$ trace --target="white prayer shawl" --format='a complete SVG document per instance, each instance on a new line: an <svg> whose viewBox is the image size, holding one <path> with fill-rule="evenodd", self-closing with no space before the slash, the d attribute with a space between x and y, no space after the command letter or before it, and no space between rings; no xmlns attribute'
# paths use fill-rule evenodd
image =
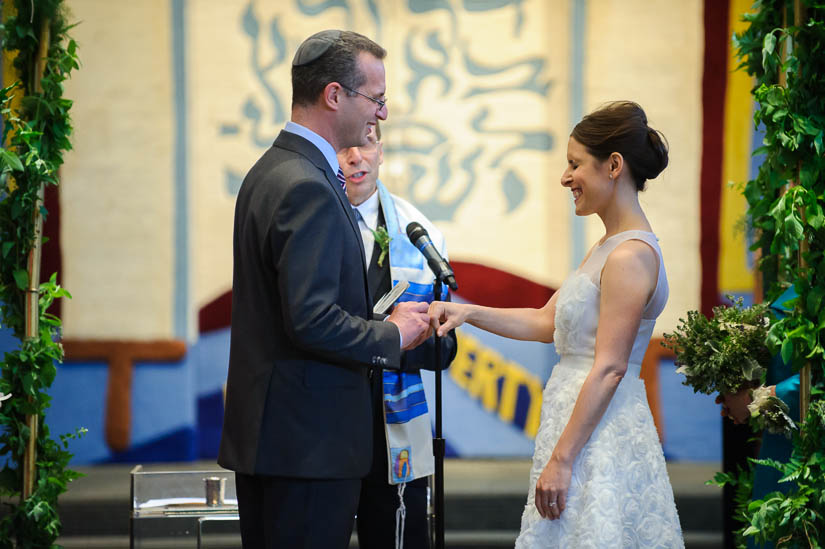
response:
<svg viewBox="0 0 825 549"><path fill-rule="evenodd" d="M434 465L431 425L422 381L419 373L383 370L384 396L384 412L390 484L399 484L434 474ZM411 285L397 301L423 301L428 303L433 300L433 284L435 278L423 255L409 240L406 233L406 225L413 221L420 223L428 232L433 243L446 260L447 256L443 235L421 212L404 199L391 195L379 180L378 183L379 200L384 213L387 232L391 239L389 245L389 262L393 287L401 280L407 280ZM447 297L447 287L442 285L442 300Z"/></svg>

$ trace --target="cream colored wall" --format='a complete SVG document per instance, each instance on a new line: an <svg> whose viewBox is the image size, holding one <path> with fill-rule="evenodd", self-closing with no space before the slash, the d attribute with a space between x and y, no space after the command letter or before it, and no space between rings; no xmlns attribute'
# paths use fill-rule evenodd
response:
<svg viewBox="0 0 825 549"><path fill-rule="evenodd" d="M143 0L132 2L92 0L70 0L72 20L81 22L72 32L79 45L82 66L66 85L66 95L75 101L71 113L74 124L73 151L67 154L62 170L61 221L63 260L63 282L75 298L64 303L64 325L67 338L172 338L173 245L172 176L172 134L173 114L170 44L170 8L167 0Z"/></svg>
<svg viewBox="0 0 825 549"><path fill-rule="evenodd" d="M289 61L301 39L321 28L352 28L375 38L389 51L386 61L390 118L385 125L384 139L387 149L417 140L416 130L405 129L404 124L413 121L435 125L449 137L426 160L387 152L381 178L391 190L416 202L437 195L448 202L472 182L475 186L452 220L437 222L446 235L452 258L488 264L546 284L558 286L569 269L569 240L557 238L569 228L569 203L552 198L566 155L563 146L569 126L567 76L569 72L569 2L558 0L551 2L531 2L524 4L523 30L517 39L513 36L518 10L504 9L481 13L463 13L457 18L445 10L413 14L406 6L392 2L379 3L384 25L377 25L366 10L366 4L352 3L350 12L334 9L312 18L290 8L266 2L251 3L260 25L258 42L262 64L275 60L278 51L269 41L267 24L275 19L288 44L286 60L267 72L265 82L280 95L288 112L290 95ZM227 165L243 175L262 152L249 145L250 120L237 122L239 138L219 134L220 125L238 121L242 103L251 97L264 116L258 132L273 138L281 127L268 121L273 114L263 85L250 70L251 42L240 28L247 4L191 2L189 12L192 163L195 263L194 276L196 304L204 304L227 289L231 274L231 230L233 197L226 195L223 177ZM550 152L517 151L505 159L527 183L527 201L507 216L499 184L503 172L479 170L480 177L471 182L461 167L461 159L480 146L486 147L480 164L491 162L497 152L516 144L514 135L479 135L469 132L471 121L483 107L489 111L484 126L490 129L549 131L556 141ZM530 71L524 67L481 78L469 75L457 51L459 42L478 60L492 66L532 57L546 59L546 66L536 79L552 83L547 98L524 92L464 98L463 94L474 85L510 85L527 79ZM437 78L426 79L419 89L419 103L426 105L425 112L413 112L406 88L411 76L407 61L407 34L410 29L424 29L410 47L413 55L428 63L437 63L439 58L425 42L425 31L457 39L444 45L452 53L447 68L453 88L445 95ZM435 169L420 180L416 195L410 191L411 163L429 161L448 153L453 176L446 187L437 191Z"/></svg>
<svg viewBox="0 0 825 549"><path fill-rule="evenodd" d="M445 235L451 257L458 260L481 263L557 288L569 271L570 239L558 237L569 233L570 206L566 196L559 197L559 181L566 162L566 137L569 131L570 3L564 0L524 2L523 30L515 37L517 9L505 9L484 13L464 13L458 20L457 35L474 59L489 66L501 66L533 57L544 59L545 66L536 79L551 84L546 97L522 91L464 97L465 92L475 86L507 86L523 82L531 72L525 67L517 67L498 75L480 76L469 74L460 55L453 56L448 66L454 90L445 95L436 81L425 81L420 93L426 106L426 118L434 121L451 138L436 151L435 156L446 150L453 152L453 179L445 189L436 192L434 173L424 180L423 195L440 194L447 200L461 191L468 182L458 161L478 147L483 147L475 188L459 208L453 220L437 222ZM524 131L548 131L554 140L552 150L544 152L518 150L508 154L502 165L517 172L526 184L526 201L508 214L500 187L503 169L490 169L490 162L502 151L516 144L519 139L503 131L514 129ZM400 96L397 106L402 113L406 110L404 91L411 74L403 61L404 47L400 30L389 35L390 97ZM409 177L409 162L387 155L388 184L402 196L410 196L409 189L396 183ZM452 20L444 13L421 15L412 21L399 18L395 24L434 27L449 37ZM489 113L483 127L503 133L489 135L471 132L471 121L485 107ZM404 129L386 133L386 140L391 144L404 138ZM426 48L416 50L425 56Z"/></svg>
<svg viewBox="0 0 825 549"><path fill-rule="evenodd" d="M670 144L669 166L657 179L648 183L648 190L639 195L641 203L660 241L670 284L670 296L667 307L657 323L656 333L671 331L688 309L698 309L701 278L699 248L699 192L702 137L702 112L701 89L703 66L703 3L699 0L676 2L668 0L599 0L588 3L587 32L587 58L585 63L587 111L606 101L616 99L629 99L639 102L646 111L651 126L663 132ZM594 242L604 234L603 226L595 219L589 219L587 241Z"/></svg>
<svg viewBox="0 0 825 549"><path fill-rule="evenodd" d="M188 66L189 102L190 170L193 192L191 197L193 229L191 236L195 252L193 266L193 300L196 307L202 306L229 289L232 278L232 248L233 218L235 197L226 192L224 174L227 165L244 175L260 155L262 150L249 146L248 141L237 139L222 139L219 130L222 125L237 118L242 98L259 87L247 65L249 54L248 45L238 23L246 3L194 0L189 2L186 21L190 46L187 59ZM272 141L280 128L270 122L261 131Z"/></svg>
<svg viewBox="0 0 825 549"><path fill-rule="evenodd" d="M267 87L279 94L288 117L290 95L289 62L300 40L321 28L351 28L376 38L389 52L386 62L390 111L384 139L389 149L418 138L403 123L413 121L432 123L449 138L428 157L387 153L381 177L393 191L418 201L433 195L437 179L433 169L422 178L416 196L410 194L411 165L446 155L453 174L446 187L434 194L449 200L469 184L460 159L482 146L475 187L450 220L437 221L446 235L452 259L482 263L557 287L572 267L570 196L559 184L571 120L572 1L533 1L484 13L437 11L411 14L406 3L378 2L384 25L376 25L366 2L350 2L350 12L335 7L314 18L278 1L232 2L196 0L185 1L185 50L189 193L188 251L175 249L174 174L174 94L170 0L123 2L71 0L83 66L67 85L67 94L74 99L75 150L67 155L62 188L62 237L65 284L76 297L64 306L66 334L71 337L140 338L173 338L174 253L188 253L191 260L189 315L231 287L233 195L227 190L227 170L243 175L264 150L251 142L253 134L268 145L284 123L276 122ZM698 208L701 143L702 5L700 1L593 0L586 2L584 97L585 112L610 99L631 98L643 104L653 125L664 132L671 144L671 165L641 198L661 241L671 281L671 299L658 330L670 331L683 311L699 306ZM537 80L551 82L547 97L522 91L464 97L467 88L477 85L505 86L524 81L530 74L524 66L490 76L469 74L459 50L492 67L535 56L547 60ZM437 79L425 79L419 89L419 110L414 112L406 89L411 76L407 52L431 64L440 59L427 42L427 31L456 40L445 45L451 56L446 70L454 86L445 95ZM495 169L488 169L493 156L516 143L513 134L471 132L471 120L486 106L488 115L483 127L494 130L548 131L555 139L551 151L514 151ZM525 182L527 199L511 212L505 212L500 185L504 168L516 170ZM261 65L274 65L259 79L251 68L252 42L242 26L249 5L261 23L257 42ZM258 128L242 111L250 98L262 113ZM596 219L586 221L585 240L590 243L602 235ZM286 42L274 44L269 25L275 22ZM514 33L520 12L523 17L521 34Z"/></svg>

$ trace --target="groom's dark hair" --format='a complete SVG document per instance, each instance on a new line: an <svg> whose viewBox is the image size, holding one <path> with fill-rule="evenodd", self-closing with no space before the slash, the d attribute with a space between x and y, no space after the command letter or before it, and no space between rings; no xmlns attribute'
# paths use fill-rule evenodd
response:
<svg viewBox="0 0 825 549"><path fill-rule="evenodd" d="M363 35L349 31L328 30L316 34L306 39L299 47L292 65L292 105L308 106L315 103L327 84L336 82L355 91L365 83L367 77L358 67L358 55L362 52L369 53L378 59L384 59L387 50ZM347 95L352 96L357 95L347 90Z"/></svg>

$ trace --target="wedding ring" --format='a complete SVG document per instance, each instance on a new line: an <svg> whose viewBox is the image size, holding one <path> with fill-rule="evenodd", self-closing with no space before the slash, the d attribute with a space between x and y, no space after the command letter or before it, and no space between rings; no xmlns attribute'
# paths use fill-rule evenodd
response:
<svg viewBox="0 0 825 549"><path fill-rule="evenodd" d="M553 507L551 506L556 506L556 502L551 502L547 504L549 505L547 506Z"/></svg>

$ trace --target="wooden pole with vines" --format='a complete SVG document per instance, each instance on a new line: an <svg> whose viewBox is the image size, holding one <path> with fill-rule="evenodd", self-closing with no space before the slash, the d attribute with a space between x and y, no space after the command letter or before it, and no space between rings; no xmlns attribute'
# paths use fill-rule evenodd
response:
<svg viewBox="0 0 825 549"><path fill-rule="evenodd" d="M39 339L39 319L40 315L39 300L39 288L42 245L43 218L41 211L44 199L45 184L41 183L39 187L33 213L34 235L33 246L29 253L27 268L29 282L26 295L26 321L25 340ZM26 499L33 493L36 477L36 466L37 444L40 416L36 414L28 414L26 418L26 423L29 430L29 437L25 450L23 465L23 475L22 498ZM36 62L35 80L34 87L37 94L42 92L41 81L45 67L45 62L48 52L50 38L49 21L45 19L41 32Z"/></svg>
<svg viewBox="0 0 825 549"><path fill-rule="evenodd" d="M800 371L800 420L804 421L810 404L811 388L811 365L809 361L804 364ZM802 26L804 19L804 7L801 0L794 0L794 25L797 29ZM798 255L798 266L800 270L806 269L805 255L808 250L808 241L804 236L801 240ZM800 207L801 211L801 215L804 222L805 216L804 208ZM798 177L802 166L797 165L797 177ZM793 184L798 184L798 180Z"/></svg>
<svg viewBox="0 0 825 549"><path fill-rule="evenodd" d="M0 492L4 499L4 511L0 526L0 548L53 547L63 528L56 500L80 474L67 468L72 455L68 450L69 441L84 434L83 428L52 438L44 420L49 404L47 391L54 381L64 353L59 341L61 320L46 310L55 299L72 297L57 282L56 272L41 282L41 250L43 245L44 185L58 185L58 171L66 151L70 150L72 127L69 112L73 102L64 96L64 83L79 66L76 42L70 38L65 0L16 0L1 3L3 16L0 38L9 79L0 91L4 141L0 156L0 194L0 317L22 344L0 357L0 393L17 395L0 408L0 458L9 456L0 481ZM20 499L19 503L10 502L11 497Z"/></svg>
<svg viewBox="0 0 825 549"><path fill-rule="evenodd" d="M810 362L806 362L800 370L799 399L799 418L804 421L810 403L811 385L811 371ZM784 67L790 49L796 47L792 37L782 48L780 53L782 62L778 76L778 82L780 86L787 87L787 73ZM801 271L807 267L804 257L808 250L808 244L807 239L803 237L800 241L797 258L797 266ZM794 26L799 29L803 22L804 7L801 0L793 0ZM799 184L799 175L801 167L798 162L796 169L796 178L790 181L783 189L782 194ZM787 3L783 7L783 28L787 28ZM802 219L805 217L804 209L800 207Z"/></svg>

